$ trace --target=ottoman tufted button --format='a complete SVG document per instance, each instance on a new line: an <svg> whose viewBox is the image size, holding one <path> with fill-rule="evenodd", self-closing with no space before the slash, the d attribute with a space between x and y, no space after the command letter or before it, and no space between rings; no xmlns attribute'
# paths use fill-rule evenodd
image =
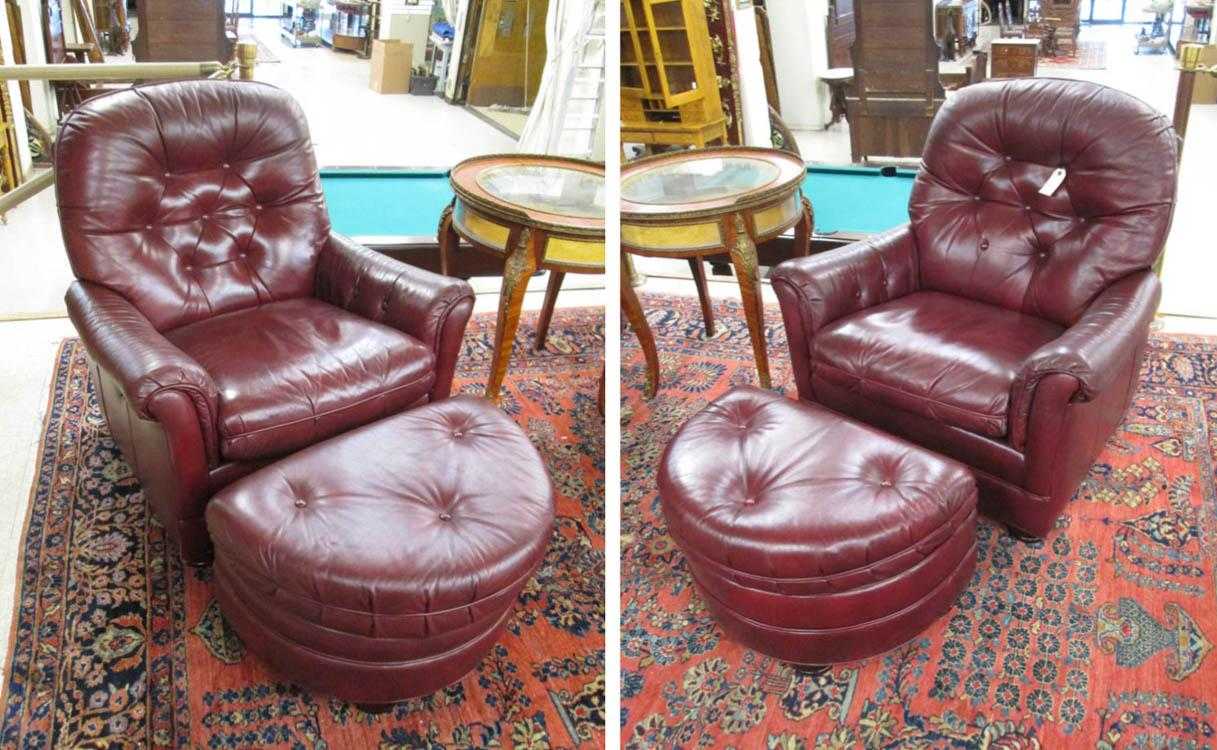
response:
<svg viewBox="0 0 1217 750"><path fill-rule="evenodd" d="M889 488L894 486L894 483L890 480L883 480L879 483L881 487Z"/></svg>
<svg viewBox="0 0 1217 750"><path fill-rule="evenodd" d="M982 238L979 244L979 248L982 252L987 250L990 245L988 238Z"/></svg>
<svg viewBox="0 0 1217 750"><path fill-rule="evenodd" d="M452 515L447 512L443 512L439 514L439 519L442 521L452 521Z"/></svg>
<svg viewBox="0 0 1217 750"><path fill-rule="evenodd" d="M295 507L302 508L306 507L307 503L305 499L301 498L297 498L294 503Z"/></svg>

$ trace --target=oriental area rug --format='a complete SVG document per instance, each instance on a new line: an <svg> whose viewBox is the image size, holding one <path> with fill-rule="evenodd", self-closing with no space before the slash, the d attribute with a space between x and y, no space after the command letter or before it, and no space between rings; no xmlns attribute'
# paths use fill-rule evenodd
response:
<svg viewBox="0 0 1217 750"><path fill-rule="evenodd" d="M596 402L603 350L603 312L579 309L557 311L545 353L530 351L536 315L525 315L505 388L504 406L543 455L557 492L557 518L545 561L520 596L506 633L472 674L438 693L395 706L389 713L375 715L282 682L246 650L215 604L209 572L182 566L175 548L148 514L137 482L112 441L91 389L83 345L69 338L59 352L18 573L18 596L6 675L0 748L285 748L343 750L349 748L589 748L602 746L604 718L604 433ZM457 390L480 395L489 365L495 316L479 314L471 320L458 367Z"/></svg>
<svg viewBox="0 0 1217 750"><path fill-rule="evenodd" d="M738 304L718 304L716 337L705 341L696 298L644 296L641 302L656 336L662 368L661 390L653 400L643 398L644 362L632 332L623 329L622 500L622 734L627 748L750 748L780 750L811 748L1076 748L1196 748L1217 746L1217 656L1211 652L1217 636L1217 495L1213 484L1217 451L1217 339L1154 335L1134 403L1048 540L1029 544L1016 541L992 521L980 521L977 572L950 612L905 647L868 660L820 668L794 668L736 644L717 626L698 595L683 556L667 533L655 488L656 466L664 447L684 420L734 385L757 382L748 337ZM769 306L766 316L775 387L795 396L779 310Z"/></svg>

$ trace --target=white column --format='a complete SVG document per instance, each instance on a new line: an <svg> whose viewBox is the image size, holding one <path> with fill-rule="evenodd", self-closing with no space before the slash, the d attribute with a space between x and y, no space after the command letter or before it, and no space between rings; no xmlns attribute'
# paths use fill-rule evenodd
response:
<svg viewBox="0 0 1217 750"><path fill-rule="evenodd" d="M771 146L768 106L765 89L763 71L760 60L760 51L754 8L749 1L745 7L734 7L733 14L737 48L737 58L740 74L741 119L745 144L755 146Z"/></svg>
<svg viewBox="0 0 1217 750"><path fill-rule="evenodd" d="M775 75L782 106L782 120L793 130L822 130L829 122L829 89L818 78L819 74L828 68L827 40L828 6L827 0L801 0L797 2L780 0L767 4L775 63Z"/></svg>
<svg viewBox="0 0 1217 750"><path fill-rule="evenodd" d="M450 100L454 97L457 84L457 78L460 65L465 28L470 21L468 17L470 3L469 0L458 0L456 17L447 19L454 29L454 37L446 73L446 80L443 84L444 97Z"/></svg>

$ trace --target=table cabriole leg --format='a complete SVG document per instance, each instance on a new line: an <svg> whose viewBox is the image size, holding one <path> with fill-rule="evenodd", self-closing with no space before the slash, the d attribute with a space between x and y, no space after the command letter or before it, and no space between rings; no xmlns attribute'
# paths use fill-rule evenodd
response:
<svg viewBox="0 0 1217 750"><path fill-rule="evenodd" d="M622 308L630 325L638 339L646 360L647 376L645 395L649 398L655 397L660 381L660 371L656 346L653 334L647 322L639 300L633 287L624 281L629 276L624 254L621 259L623 283L619 286Z"/></svg>
<svg viewBox="0 0 1217 750"><path fill-rule="evenodd" d="M795 247L797 256L806 256L810 254L810 243L812 234L814 230L814 214L809 200L805 197L801 197L802 209L802 216L795 228Z"/></svg>
<svg viewBox="0 0 1217 750"><path fill-rule="evenodd" d="M533 350L539 352L545 349L548 333L560 288L565 276L565 272L556 270L550 268L546 291L541 311L539 315Z"/></svg>
<svg viewBox="0 0 1217 750"><path fill-rule="evenodd" d="M728 250L740 288L742 303L753 349L760 387L769 390L771 385L764 328L763 303L759 284L756 246L749 232L743 214L733 214L724 218L723 227Z"/></svg>
<svg viewBox="0 0 1217 750"><path fill-rule="evenodd" d="M437 232L437 237L440 253L440 275L449 276L451 265L451 255L459 245L459 236L454 229L452 217L456 198L442 211Z"/></svg>
<svg viewBox="0 0 1217 750"><path fill-rule="evenodd" d="M688 262L694 278L700 303L706 337L711 339L715 334L715 328L712 305L709 292L704 262L700 255L688 258Z"/></svg>
<svg viewBox="0 0 1217 750"><path fill-rule="evenodd" d="M538 267L538 248L544 244L544 234L526 227L509 239L510 250L505 262L494 341L491 369L484 396L496 405L501 405L501 388L511 356L515 335L517 331L524 295L530 278Z"/></svg>

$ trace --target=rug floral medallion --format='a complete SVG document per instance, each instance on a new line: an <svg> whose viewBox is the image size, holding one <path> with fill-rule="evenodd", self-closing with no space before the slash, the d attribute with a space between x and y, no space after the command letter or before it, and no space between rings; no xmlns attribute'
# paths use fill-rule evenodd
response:
<svg viewBox="0 0 1217 750"><path fill-rule="evenodd" d="M529 346L536 317L525 316L505 388L504 405L543 455L557 491L557 519L545 561L521 595L506 633L470 675L441 691L376 715L284 683L250 654L226 622L215 601L209 571L184 567L162 530L148 514L138 484L113 442L91 390L84 347L67 339L58 353L48 416L19 566L18 597L7 670L0 746L8 748L385 748L569 748L602 746L604 718L604 433L596 402L603 348L603 313L598 310L561 310L556 314L545 353L533 353ZM458 367L457 389L480 395L490 360L495 317L480 314L471 321Z"/></svg>
<svg viewBox="0 0 1217 750"><path fill-rule="evenodd" d="M666 532L654 477L660 453L682 422L733 385L757 382L739 305L718 304L716 337L705 340L696 298L643 297L660 353L663 383L656 399L643 398L644 364L632 332L623 329L622 710L623 743L630 748L975 748L986 750L1025 748L1203 748L1217 745L1217 657L1212 652L1217 633L1217 492L1214 485L1217 450L1217 338L1153 336L1134 404L1049 538L1035 543L1018 542L990 520L980 522L977 572L952 609L912 643L869 660L817 668L795 668L733 643L714 622L695 589L683 556ZM775 387L795 397L779 310L769 307L766 316Z"/></svg>

